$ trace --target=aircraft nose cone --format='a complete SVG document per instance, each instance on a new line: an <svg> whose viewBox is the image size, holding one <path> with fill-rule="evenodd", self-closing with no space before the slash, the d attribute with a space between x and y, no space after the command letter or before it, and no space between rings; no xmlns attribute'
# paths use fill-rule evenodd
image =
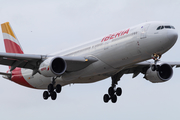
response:
<svg viewBox="0 0 180 120"><path fill-rule="evenodd" d="M168 32L168 36L169 40L176 41L178 37L178 33L176 31L172 30L171 30L169 31Z"/></svg>

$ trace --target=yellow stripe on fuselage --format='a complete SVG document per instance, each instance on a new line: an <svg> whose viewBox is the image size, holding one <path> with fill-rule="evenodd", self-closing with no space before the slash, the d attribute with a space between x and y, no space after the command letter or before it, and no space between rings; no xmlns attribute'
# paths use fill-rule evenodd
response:
<svg viewBox="0 0 180 120"><path fill-rule="evenodd" d="M2 32L5 33L6 33L12 36L16 39L15 34L14 34L12 29L11 28L9 24L9 22L7 22L2 24L1 23Z"/></svg>

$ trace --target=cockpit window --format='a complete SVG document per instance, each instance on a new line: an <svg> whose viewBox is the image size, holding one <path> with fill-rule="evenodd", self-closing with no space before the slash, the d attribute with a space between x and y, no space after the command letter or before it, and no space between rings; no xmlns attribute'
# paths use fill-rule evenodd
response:
<svg viewBox="0 0 180 120"><path fill-rule="evenodd" d="M165 26L165 28L171 29L171 26Z"/></svg>
<svg viewBox="0 0 180 120"><path fill-rule="evenodd" d="M160 26L156 29L158 30L165 29L176 29L174 28L176 27L167 25L165 26Z"/></svg>
<svg viewBox="0 0 180 120"><path fill-rule="evenodd" d="M160 30L161 26L160 26L156 29L159 30Z"/></svg>
<svg viewBox="0 0 180 120"><path fill-rule="evenodd" d="M170 27L173 29L175 29L175 27L173 26Z"/></svg>

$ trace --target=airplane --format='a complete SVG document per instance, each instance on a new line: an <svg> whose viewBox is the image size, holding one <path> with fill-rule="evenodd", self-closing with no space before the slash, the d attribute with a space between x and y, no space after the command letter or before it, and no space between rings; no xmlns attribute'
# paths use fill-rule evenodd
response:
<svg viewBox="0 0 180 120"><path fill-rule="evenodd" d="M171 79L173 75L173 66L180 67L180 62L164 62L160 61L161 56L169 50L176 42L178 38L178 34L174 26L168 23L159 21L150 21L152 22L147 22L115 32L103 37L69 49L63 50L59 52L46 55L28 54L24 54L23 50L9 23L8 22L1 24L2 31L6 53L4 52L0 52L0 64L3 65L9 66L8 72L0 72L3 78L7 79L23 86L35 89L44 89L43 96L44 100L46 100L50 97L52 100L56 100L57 94L61 92L63 86L71 84L90 83L96 82L107 78L111 77L112 83L107 92L103 97L103 101L107 103L111 100L112 104L117 102L117 96L122 96L122 89L119 87L117 87L118 82L123 75L132 73L134 79L140 73L144 74L144 78L149 81L153 83L158 83L165 82ZM154 61L147 61L152 59Z"/></svg>

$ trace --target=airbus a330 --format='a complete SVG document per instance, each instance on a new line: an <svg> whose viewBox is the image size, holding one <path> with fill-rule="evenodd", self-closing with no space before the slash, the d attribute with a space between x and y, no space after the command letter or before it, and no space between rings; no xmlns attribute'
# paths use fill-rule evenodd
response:
<svg viewBox="0 0 180 120"><path fill-rule="evenodd" d="M3 65L9 66L8 72L0 72L3 77L16 83L24 86L36 89L44 89L43 97L46 101L50 96L53 101L57 98L57 93L60 93L63 86L70 84L85 83L90 83L95 82L111 77L112 83L103 98L103 100L106 104L110 99L115 104L117 100L117 96L121 96L123 90L119 87L117 87L117 83L124 74L132 73L134 78L140 73L144 74L144 78L149 81L153 83L165 82L171 79L173 75L173 66L180 67L180 62L164 62L160 61L161 56L169 50L176 42L178 38L178 34L174 26L168 23L164 22L158 22L154 21L152 22L147 22L115 32L96 40L86 43L82 45L65 50L52 54L45 55L29 54L24 54L23 50L9 23L8 22L1 24L2 31L6 53L0 52L0 64ZM146 60L152 59L154 60L151 62Z"/></svg>

